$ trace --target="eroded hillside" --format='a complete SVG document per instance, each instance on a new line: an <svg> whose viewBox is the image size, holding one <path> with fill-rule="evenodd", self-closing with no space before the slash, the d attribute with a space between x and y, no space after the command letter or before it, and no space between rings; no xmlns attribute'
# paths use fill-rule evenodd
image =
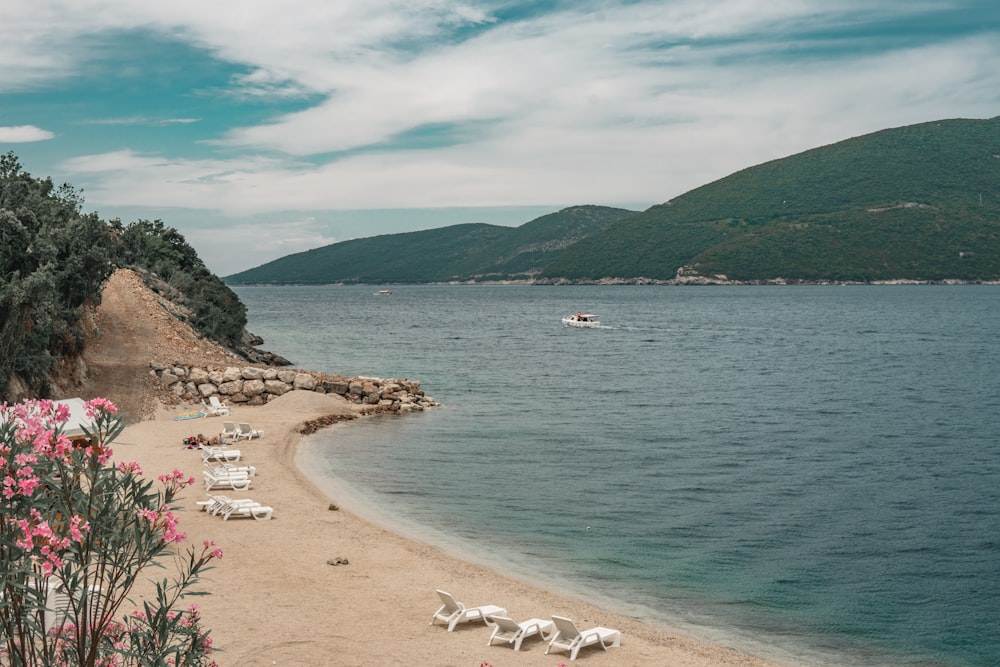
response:
<svg viewBox="0 0 1000 667"><path fill-rule="evenodd" d="M226 365L246 365L247 361L216 343L201 337L188 325L174 315L175 306L150 290L135 272L121 268L109 278L103 290L101 303L91 315L84 328L86 343L81 365L67 371L59 393L67 396L76 395L86 398L101 396L108 397L120 407L127 421L136 421L153 412L157 400L170 399L150 376L150 363L153 359L166 363L177 362Z"/></svg>

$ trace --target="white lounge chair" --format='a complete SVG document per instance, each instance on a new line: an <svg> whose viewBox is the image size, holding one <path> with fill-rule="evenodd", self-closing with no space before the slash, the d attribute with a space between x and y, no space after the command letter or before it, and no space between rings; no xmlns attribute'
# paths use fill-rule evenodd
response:
<svg viewBox="0 0 1000 667"><path fill-rule="evenodd" d="M62 625L69 621L74 607L87 609L91 609L95 607L94 597L101 595L101 587L94 585L87 587L87 592L79 591L75 602L67 592L54 583L46 587L46 608L43 615L45 632L49 632L55 627Z"/></svg>
<svg viewBox="0 0 1000 667"><path fill-rule="evenodd" d="M500 615L506 615L506 609L495 605L485 605L474 607L466 607L463 603L456 601L452 595L442 590L435 591L444 603L435 613L430 623L432 625L439 621L448 626L448 632L454 631L457 623L474 620L482 620L487 623L487 616Z"/></svg>
<svg viewBox="0 0 1000 667"><path fill-rule="evenodd" d="M493 624L494 628L487 645L492 645L495 640L503 640L509 644L513 644L514 650L519 650L524 639L537 634L541 636L543 640L549 640L555 628L553 621L545 619L534 618L518 623L509 617L501 615L492 615L486 619L488 624Z"/></svg>
<svg viewBox="0 0 1000 667"><path fill-rule="evenodd" d="M221 435L224 439L226 437L235 439L238 433L238 430L234 422L223 421L223 430L221 431Z"/></svg>
<svg viewBox="0 0 1000 667"><path fill-rule="evenodd" d="M273 512L273 508L255 503L251 504L236 504L229 507L220 513L223 520L228 520L232 517L251 517L256 520L270 520Z"/></svg>
<svg viewBox="0 0 1000 667"><path fill-rule="evenodd" d="M598 644L606 651L612 647L619 647L621 643L621 635L620 631L599 626L588 629L582 632L578 630L574 622L568 618L557 616L551 616L556 628L556 632L544 653L548 654L554 649L570 651L570 661L575 660L581 647Z"/></svg>
<svg viewBox="0 0 1000 667"><path fill-rule="evenodd" d="M59 581L53 579L35 580L29 582L22 596L21 602L25 610L29 610L33 613L36 608L42 611L44 629L46 633L70 620L70 615L75 608L79 610L89 610L95 606L95 598L100 596L101 590L100 586L94 585L76 590L75 601ZM4 601L4 596L0 593L0 603ZM44 604L44 607L37 606Z"/></svg>
<svg viewBox="0 0 1000 667"><path fill-rule="evenodd" d="M256 475L256 467L247 465L243 466L228 462L221 462L203 461L204 468L214 473L244 473L251 477Z"/></svg>
<svg viewBox="0 0 1000 667"><path fill-rule="evenodd" d="M208 408L208 414L218 417L224 417L229 414L229 406L219 400L218 396L213 395L208 397L208 405L204 407ZM204 405L206 401L201 401L202 405Z"/></svg>
<svg viewBox="0 0 1000 667"><path fill-rule="evenodd" d="M211 447L203 445L199 445L199 449L202 453L203 462L216 461L222 463L234 463L240 460L241 456L241 452L237 449L229 450L218 447Z"/></svg>
<svg viewBox="0 0 1000 667"><path fill-rule="evenodd" d="M217 488L226 488L234 490L245 490L249 489L251 482L250 477L244 473L224 474L218 474L205 470L203 474L205 482L205 487L207 491Z"/></svg>
<svg viewBox="0 0 1000 667"><path fill-rule="evenodd" d="M240 423L238 430L235 436L235 441L244 438L249 440L255 437L259 438L263 435L263 431L251 428L251 426L247 423Z"/></svg>
<svg viewBox="0 0 1000 667"><path fill-rule="evenodd" d="M210 494L206 500L196 502L202 510L214 515L218 515L227 508L238 505L257 505L257 501L248 498L242 499L233 499L224 495Z"/></svg>
<svg viewBox="0 0 1000 667"><path fill-rule="evenodd" d="M220 401L217 396L213 395L209 397L209 403L205 403L204 398L201 402L207 415L217 416L225 416L229 414L229 407Z"/></svg>

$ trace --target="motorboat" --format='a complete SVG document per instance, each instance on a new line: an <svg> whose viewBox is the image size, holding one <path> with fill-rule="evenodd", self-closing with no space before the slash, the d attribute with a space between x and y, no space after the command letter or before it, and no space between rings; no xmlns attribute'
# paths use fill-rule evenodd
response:
<svg viewBox="0 0 1000 667"><path fill-rule="evenodd" d="M562 318L562 322L567 326L585 328L597 328L601 326L597 315L582 313L575 313L573 314Z"/></svg>
<svg viewBox="0 0 1000 667"><path fill-rule="evenodd" d="M376 295L381 296L387 296L392 295L392 291L390 290L385 289L383 290L379 290L376 294Z"/></svg>

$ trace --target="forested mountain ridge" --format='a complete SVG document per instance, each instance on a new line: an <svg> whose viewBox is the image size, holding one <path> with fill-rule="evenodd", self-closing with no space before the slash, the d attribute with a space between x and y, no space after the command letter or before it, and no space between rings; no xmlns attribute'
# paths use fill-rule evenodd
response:
<svg viewBox="0 0 1000 667"><path fill-rule="evenodd" d="M682 282L695 280L756 282L779 281L995 281L1000 279L1000 119L985 120L942 120L872 133L755 166L696 189L596 233L569 248L542 272L542 278L576 281L637 277Z"/></svg>
<svg viewBox="0 0 1000 667"><path fill-rule="evenodd" d="M631 282L696 283L938 281L1000 281L1000 119L951 119L883 130L750 167L633 215L616 208L611 223L563 231L548 215L512 230L485 225L464 225L349 241L286 257L226 278L229 283L408 283L494 280L522 280L545 283ZM553 215L604 210L599 207L573 207ZM540 232L534 246L526 240L530 231Z"/></svg>
<svg viewBox="0 0 1000 667"><path fill-rule="evenodd" d="M469 223L428 230L349 240L286 256L252 269L225 277L228 284L363 284L531 280L569 246L591 234L635 213L624 209L599 206L576 206L543 216L515 228L481 223Z"/></svg>

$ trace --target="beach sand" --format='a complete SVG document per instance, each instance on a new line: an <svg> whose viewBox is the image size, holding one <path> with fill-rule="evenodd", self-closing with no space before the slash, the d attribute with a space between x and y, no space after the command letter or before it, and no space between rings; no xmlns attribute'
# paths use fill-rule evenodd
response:
<svg viewBox="0 0 1000 667"><path fill-rule="evenodd" d="M484 661L495 667L534 665L554 666L571 661L565 652L545 655L546 643L537 638L526 639L519 653L503 642L487 647L491 630L478 621L458 625L454 633L428 622L440 604L434 589L445 589L467 605L496 604L507 608L514 620L561 615L574 619L581 629L598 625L622 630L622 647L604 652L598 647L584 648L575 664L698 667L738 665L762 667L773 663L696 641L543 590L365 522L321 492L294 464L299 424L327 415L352 413L358 408L337 396L295 390L261 407L236 406L230 416L174 421L186 406L160 407L152 419L128 426L114 446L116 461L138 461L150 479L176 468L197 478L181 495L180 529L188 534L187 544L199 547L203 540L214 540L225 553L199 584L209 595L189 599L202 609L204 627L210 629L217 652L213 656L221 667L269 665L319 666L412 665L479 667ZM249 491L217 492L236 498L248 497L274 508L273 520L233 519L226 521L201 511L196 502L207 497L202 481L200 452L183 448L182 438L198 433L217 435L224 421L247 422L264 432L262 438L229 446L242 452L244 463L258 468ZM345 557L347 565L329 565L328 560ZM165 571L153 570L150 576L165 577Z"/></svg>

